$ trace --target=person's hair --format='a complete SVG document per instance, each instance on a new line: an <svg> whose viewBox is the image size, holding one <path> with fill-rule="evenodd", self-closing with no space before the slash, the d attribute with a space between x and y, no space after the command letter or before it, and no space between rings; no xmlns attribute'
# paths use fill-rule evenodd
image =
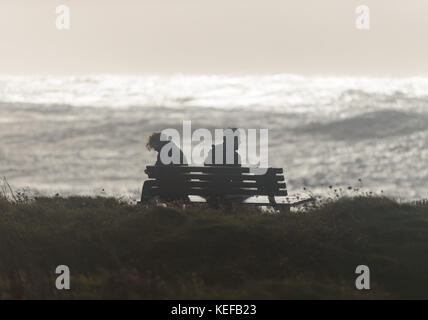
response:
<svg viewBox="0 0 428 320"><path fill-rule="evenodd" d="M151 150L155 150L155 148L154 146L158 144L161 140L161 133L159 132L153 132L149 137L147 143L146 142L146 147L149 151Z"/></svg>

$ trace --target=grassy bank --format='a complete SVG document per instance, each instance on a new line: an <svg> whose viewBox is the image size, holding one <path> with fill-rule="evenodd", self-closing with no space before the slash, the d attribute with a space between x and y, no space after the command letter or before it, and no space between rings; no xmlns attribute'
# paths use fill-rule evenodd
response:
<svg viewBox="0 0 428 320"><path fill-rule="evenodd" d="M0 198L0 298L125 298L160 299L250 298L273 299L298 298L428 298L428 205L416 205L400 204L384 198L359 197L352 199L342 199L303 213L286 213L278 215L262 214L242 208L229 211L215 211L204 208L172 209L155 207L145 208L121 203L114 199L102 198L46 198L15 203ZM371 290L360 292L354 286L356 265L369 265L371 273ZM71 273L71 291L59 291L55 289L55 267L62 264L69 266Z"/></svg>

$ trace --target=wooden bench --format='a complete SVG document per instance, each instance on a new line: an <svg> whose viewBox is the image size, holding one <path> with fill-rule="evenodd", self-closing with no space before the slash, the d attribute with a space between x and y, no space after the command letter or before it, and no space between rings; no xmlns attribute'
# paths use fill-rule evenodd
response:
<svg viewBox="0 0 428 320"><path fill-rule="evenodd" d="M188 201L195 202L208 202L208 204L214 206L237 202L262 206L287 207L296 206L312 200L310 197L303 198L299 197L290 197L288 194L282 168L268 168L265 173L261 175L252 173L251 168L231 166L206 166L202 167L182 166L147 166L145 171L149 178L144 183L141 198L141 204L145 203L156 197L166 200L185 199L189 199L188 196L194 196L204 198L199 200L191 199Z"/></svg>

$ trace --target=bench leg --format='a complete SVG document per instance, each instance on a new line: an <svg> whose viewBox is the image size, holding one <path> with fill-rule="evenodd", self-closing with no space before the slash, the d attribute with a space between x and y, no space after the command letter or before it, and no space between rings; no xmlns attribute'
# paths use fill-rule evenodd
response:
<svg viewBox="0 0 428 320"><path fill-rule="evenodd" d="M272 206L272 208L276 209L277 205L275 198L273 195L269 195L271 196L268 196L268 198L270 206Z"/></svg>
<svg viewBox="0 0 428 320"><path fill-rule="evenodd" d="M291 206L287 205L288 206L279 205L277 204L274 196L269 196L268 198L271 206L275 209L279 209L279 212L282 213L289 213L290 211Z"/></svg>
<svg viewBox="0 0 428 320"><path fill-rule="evenodd" d="M150 197L150 190L153 184L153 181L151 180L147 180L145 181L144 181L142 189L140 204L142 204L147 201Z"/></svg>

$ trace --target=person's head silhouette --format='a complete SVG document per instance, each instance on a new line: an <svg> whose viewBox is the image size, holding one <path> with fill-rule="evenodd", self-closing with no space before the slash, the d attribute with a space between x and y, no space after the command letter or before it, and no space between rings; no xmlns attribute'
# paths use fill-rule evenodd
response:
<svg viewBox="0 0 428 320"><path fill-rule="evenodd" d="M236 151L237 151L240 143L240 133L238 128L226 128L228 129L224 129L223 136L223 143L225 146L227 142L232 140L233 138L233 150Z"/></svg>
<svg viewBox="0 0 428 320"><path fill-rule="evenodd" d="M166 136L159 132L154 132L148 139L148 141L146 145L146 148L149 150L154 150L158 152L160 152L163 146L170 142L167 138Z"/></svg>

